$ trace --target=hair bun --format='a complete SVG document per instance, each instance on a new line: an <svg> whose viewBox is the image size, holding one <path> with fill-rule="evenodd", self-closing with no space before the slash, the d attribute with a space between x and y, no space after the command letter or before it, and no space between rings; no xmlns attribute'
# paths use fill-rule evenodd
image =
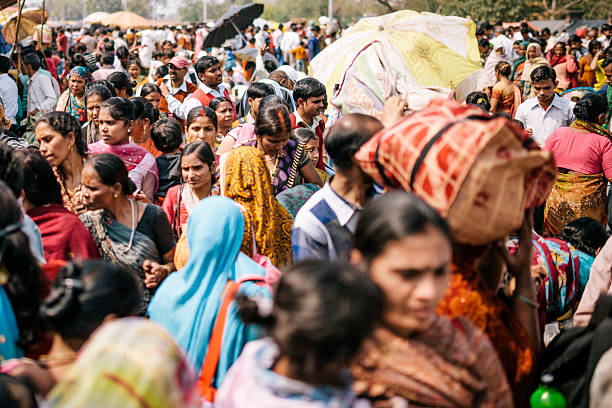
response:
<svg viewBox="0 0 612 408"><path fill-rule="evenodd" d="M80 278L81 274L81 269L74 264L67 264L60 272L51 287L50 293L41 305L41 314L44 319L51 322L55 327L59 324L71 314L78 305L78 299L84 288L83 282Z"/></svg>

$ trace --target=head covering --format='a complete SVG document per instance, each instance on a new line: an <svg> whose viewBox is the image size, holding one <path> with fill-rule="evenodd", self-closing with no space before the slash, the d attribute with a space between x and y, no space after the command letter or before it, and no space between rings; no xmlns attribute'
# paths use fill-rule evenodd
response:
<svg viewBox="0 0 612 408"><path fill-rule="evenodd" d="M82 66L75 66L70 72L68 77L69 79L74 75L78 76L85 80L87 84L88 83L92 81L92 77L88 69Z"/></svg>
<svg viewBox="0 0 612 408"><path fill-rule="evenodd" d="M438 99L431 102L427 108L410 116L392 128L381 131L361 147L355 156L362 169L380 185L413 191L449 220L455 242L473 245L488 244L519 228L524 218L524 210L541 204L546 200L556 176L556 168L551 152L541 152L534 144L526 144L527 134L506 118L492 118L477 107L449 100Z"/></svg>
<svg viewBox="0 0 612 408"><path fill-rule="evenodd" d="M261 151L253 147L245 146L232 150L225 162L224 172L225 176L223 180L225 195L243 206L245 210L245 232L242 247L242 251L249 255L255 252L270 258L273 264L278 267L290 264L292 259L291 238L291 229L293 220L285 208L279 204L273 194L273 189L270 174ZM253 239L256 243L256 251L253 247Z"/></svg>
<svg viewBox="0 0 612 408"><path fill-rule="evenodd" d="M173 65L174 66L178 69L182 69L190 67L189 66L189 61L185 58L180 56L176 56L171 59L169 64Z"/></svg>
<svg viewBox="0 0 612 408"><path fill-rule="evenodd" d="M543 55L540 45L537 43L530 43L527 47L526 60L523 68L523 72L520 79L524 81L531 82L530 76L532 71L536 68L540 66L549 65L548 61ZM536 56L532 58L529 57L529 50L534 47L536 51Z"/></svg>
<svg viewBox="0 0 612 408"><path fill-rule="evenodd" d="M489 54L485 62L483 75L478 87L481 89L494 86L497 81L495 70L496 65L500 62L505 62L512 63L510 56L506 54L505 44L501 36L494 38L489 42L492 44L492 50ZM498 49L502 49L504 53L499 54L495 51Z"/></svg>
<svg viewBox="0 0 612 408"><path fill-rule="evenodd" d="M288 65L283 65L278 68L278 69L286 73L290 80L295 83L298 81L298 74L296 70L292 67Z"/></svg>
<svg viewBox="0 0 612 408"><path fill-rule="evenodd" d="M56 408L81 407L95 408L110 407L135 408L164 408L168 407L189 408L199 406L199 395L195 387L196 379L195 374L186 361L180 349L162 328L150 321L137 318L124 318L108 323L96 332L90 341L81 352L75 363L51 392L49 398L50 405Z"/></svg>
<svg viewBox="0 0 612 408"><path fill-rule="evenodd" d="M166 278L151 301L148 311L151 319L165 328L187 354L189 360L199 372L202 365L226 284L229 280L238 281L248 275L265 276L264 270L239 250L244 234L244 218L239 207L229 199L222 197L211 197L198 202L189 217L187 224L187 240L191 252L185 267ZM236 307L233 302L226 319L220 358L215 379L219 384L226 372L239 355L245 343L250 340L246 327L238 316ZM248 296L270 296L268 289L247 282L241 285L240 292Z"/></svg>

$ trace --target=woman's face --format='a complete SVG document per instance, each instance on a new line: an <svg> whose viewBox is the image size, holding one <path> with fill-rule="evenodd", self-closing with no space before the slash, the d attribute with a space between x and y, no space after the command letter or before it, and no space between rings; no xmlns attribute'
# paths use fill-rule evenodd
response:
<svg viewBox="0 0 612 408"><path fill-rule="evenodd" d="M159 109L161 98L161 94L157 92L152 92L148 94L144 97L144 98L151 102L154 107Z"/></svg>
<svg viewBox="0 0 612 408"><path fill-rule="evenodd" d="M71 75L71 76L68 82L68 86L70 91L74 96L81 97L84 93L86 82L83 78L77 75Z"/></svg>
<svg viewBox="0 0 612 408"><path fill-rule="evenodd" d="M386 298L386 306L383 319L386 326L398 334L404 336L427 329L435 315L436 309L447 291L450 277L449 265L452 259L452 247L448 239L436 228L428 226L424 232L409 236L397 241L389 243L381 254L371 261L369 271L372 278L382 289ZM354 251L351 257L352 263L359 263L359 257Z"/></svg>
<svg viewBox="0 0 612 408"><path fill-rule="evenodd" d="M220 129L230 129L234 119L233 110L231 104L228 102L221 102L217 108L216 112L218 123Z"/></svg>
<svg viewBox="0 0 612 408"><path fill-rule="evenodd" d="M555 44L554 51L555 56L561 56L565 54L566 52L565 45L560 43L556 45Z"/></svg>
<svg viewBox="0 0 612 408"><path fill-rule="evenodd" d="M131 64L130 64L128 68L128 72L130 76L131 79L137 79L141 72L140 66L139 68L138 64L133 63Z"/></svg>
<svg viewBox="0 0 612 408"><path fill-rule="evenodd" d="M60 166L68 156L75 143L72 131L65 139L61 133L52 128L47 122L39 122L36 126L35 130L36 140L40 143L39 150L51 166Z"/></svg>
<svg viewBox="0 0 612 408"><path fill-rule="evenodd" d="M99 107L103 100L99 95L93 94L87 98L86 104L87 112L87 116L88 120L93 122L95 126L99 125L98 119L99 117Z"/></svg>
<svg viewBox="0 0 612 408"><path fill-rule="evenodd" d="M215 140L217 133L217 131L213 124L209 118L205 116L198 117L191 123L187 129L187 139L189 142L198 141L202 141L208 143L213 149Z"/></svg>
<svg viewBox="0 0 612 408"><path fill-rule="evenodd" d="M519 48L519 55L523 57L527 56L526 55L526 47L524 45L520 45ZM534 55L535 53L535 48L534 50Z"/></svg>
<svg viewBox="0 0 612 408"><path fill-rule="evenodd" d="M102 182L96 170L90 165L86 164L83 169L81 177L83 201L88 210L108 209L114 199L113 195L120 193L120 187L108 186Z"/></svg>
<svg viewBox="0 0 612 408"><path fill-rule="evenodd" d="M531 59L535 58L537 56L537 52L535 47L530 47L529 49L528 47L527 54L528 58Z"/></svg>
<svg viewBox="0 0 612 408"><path fill-rule="evenodd" d="M101 138L106 144L115 145L129 142L129 132L132 126L131 123L124 120L116 120L111 116L109 108L101 108L99 114L99 131Z"/></svg>
<svg viewBox="0 0 612 408"><path fill-rule="evenodd" d="M266 135L258 136L258 143L261 149L265 154L270 156L274 156L278 155L281 150L285 147L289 139L289 133L281 133L276 135Z"/></svg>
<svg viewBox="0 0 612 408"><path fill-rule="evenodd" d="M594 57L596 53L600 51L601 51L601 46L597 46L593 47L593 49L591 53Z"/></svg>
<svg viewBox="0 0 612 408"><path fill-rule="evenodd" d="M305 148L309 156L312 163L315 164L318 162L320 154L318 138L314 138L310 140L305 144Z"/></svg>
<svg viewBox="0 0 612 408"><path fill-rule="evenodd" d="M195 152L187 155L183 155L181 159L181 170L184 181L191 186L194 191L205 191L209 194L212 187L212 175L214 172L214 164L211 166L201 160Z"/></svg>

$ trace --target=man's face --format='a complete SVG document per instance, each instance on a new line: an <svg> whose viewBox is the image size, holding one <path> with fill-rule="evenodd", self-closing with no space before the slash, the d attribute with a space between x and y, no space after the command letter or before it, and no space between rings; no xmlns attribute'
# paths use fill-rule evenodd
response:
<svg viewBox="0 0 612 408"><path fill-rule="evenodd" d="M552 101L554 97L554 89L556 84L551 78L546 80L537 82L534 82L532 86L537 98L540 105L549 105Z"/></svg>
<svg viewBox="0 0 612 408"><path fill-rule="evenodd" d="M311 97L306 99L306 101L300 99L305 114L311 117L314 117L318 115L323 112L325 107L324 102L327 95L321 95L323 96Z"/></svg>
<svg viewBox="0 0 612 408"><path fill-rule="evenodd" d="M211 87L215 87L219 85L222 81L222 71L219 64L215 64L208 68L207 68L203 74L197 74L200 78L207 86Z"/></svg>
<svg viewBox="0 0 612 408"><path fill-rule="evenodd" d="M612 64L608 64L604 69L604 72L606 76L608 85L611 86L612 86Z"/></svg>
<svg viewBox="0 0 612 408"><path fill-rule="evenodd" d="M174 82L180 82L182 83L187 73L187 68L180 69L176 67L172 64L168 64L169 72L170 79Z"/></svg>

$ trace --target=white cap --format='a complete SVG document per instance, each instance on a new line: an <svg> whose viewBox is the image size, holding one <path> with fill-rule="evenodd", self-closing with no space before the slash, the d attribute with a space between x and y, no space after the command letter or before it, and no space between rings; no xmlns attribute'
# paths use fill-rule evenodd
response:
<svg viewBox="0 0 612 408"><path fill-rule="evenodd" d="M288 65L283 65L278 68L278 69L286 73L290 80L295 83L298 81L298 74L296 70L292 67Z"/></svg>

